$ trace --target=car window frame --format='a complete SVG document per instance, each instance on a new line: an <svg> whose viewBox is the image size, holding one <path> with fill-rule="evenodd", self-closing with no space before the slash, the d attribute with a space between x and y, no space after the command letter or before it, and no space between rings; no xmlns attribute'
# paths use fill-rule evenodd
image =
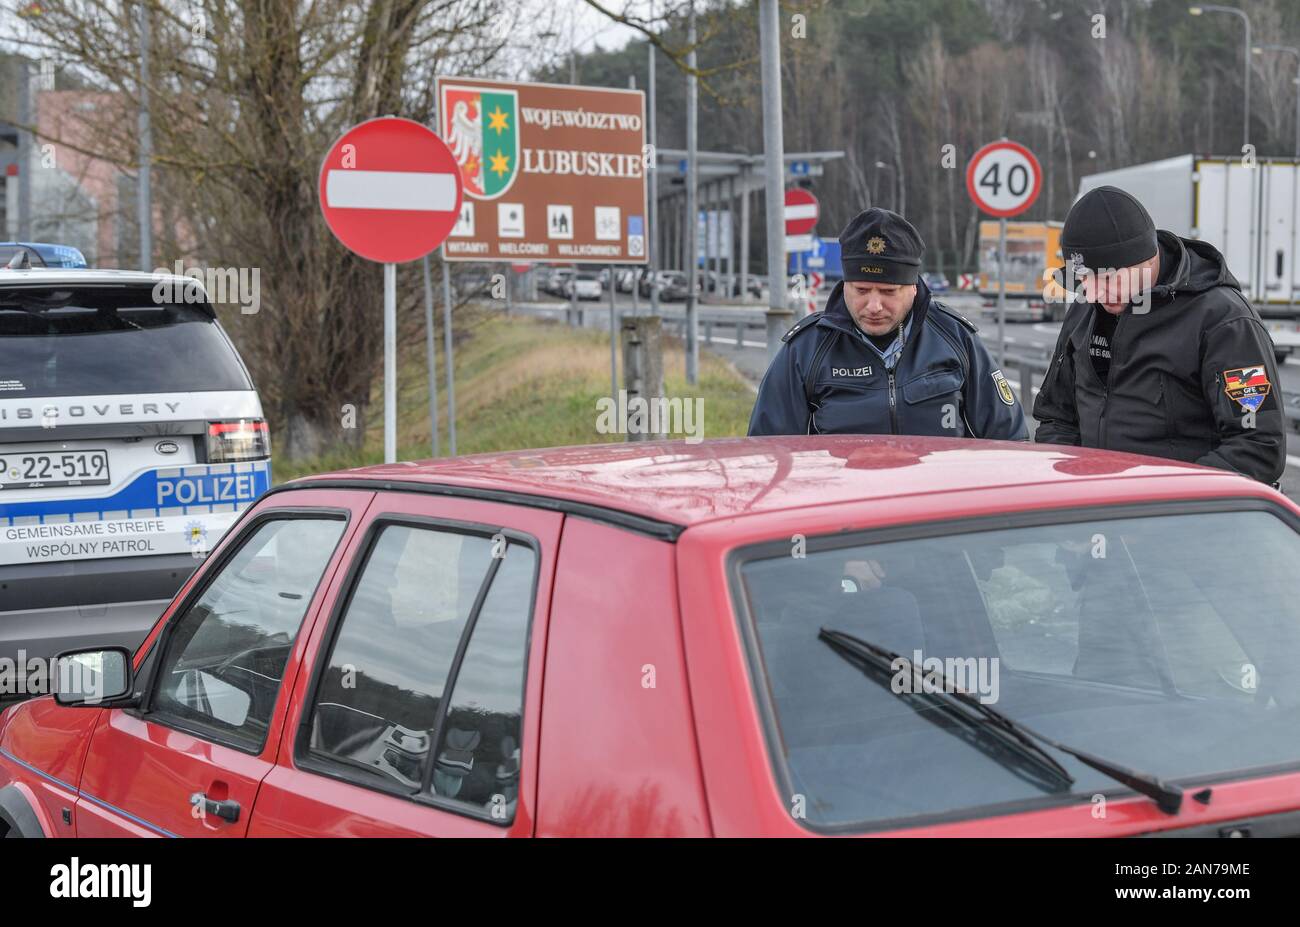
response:
<svg viewBox="0 0 1300 927"><path fill-rule="evenodd" d="M314 754L310 745L311 729L321 685L345 617L383 530L393 525L482 537L490 540L498 534L533 551L534 558L523 654L524 671L521 680L521 697L519 743L521 762L528 747L525 741L529 678L543 557L540 540L528 532L502 525L392 511L374 514L362 538L358 541L327 619L311 666L306 668L309 680L303 693L290 758L293 768L409 802L416 806L446 812L508 829L516 820L518 808L507 818L493 818L487 811L475 811L465 803L424 792L427 769L436 759L438 737L430 737L430 755L422 769L421 791L412 794L383 781ZM490 582L481 601L476 594L478 612L468 616L448 671L447 684L439 702L439 726L434 733L442 736L442 723L450 709L448 699L452 696L484 602L492 588ZM487 568L498 571L501 560Z"/></svg>
<svg viewBox="0 0 1300 927"><path fill-rule="evenodd" d="M1259 496L1232 496L1011 511L949 520L930 520L845 532L807 536L804 551L812 553L903 541L942 538L991 531L1164 516L1257 511L1272 515L1300 535L1300 516L1272 499ZM795 795L772 691L764 671L755 618L747 604L740 569L750 561L790 556L788 531L782 537L734 547L726 552L722 569L739 635L752 704L757 708L765 751L778 795ZM913 829L1078 805L1079 796L1072 793L1065 796L1043 795L1016 801L894 818L824 824L790 816L800 829L818 835L868 834ZM1300 756L1293 762L1177 779L1179 785L1189 791L1201 786L1300 772ZM1109 800L1140 797L1139 793L1118 784L1098 791Z"/></svg>
<svg viewBox="0 0 1300 927"><path fill-rule="evenodd" d="M263 525L270 521L317 520L339 521L344 526L323 567L298 628L289 644L290 653L297 647L304 631L308 629L314 606L328 585L329 567L339 556L348 538L352 513L350 509L331 506L269 506L240 525L240 534L222 547L216 564L210 567L205 562L201 579L174 610L170 619L149 647L144 659L155 661L148 669L148 677L142 687L141 705L130 712L141 720L192 735L251 756L261 756L267 748L270 726L256 747L220 728L190 719L181 718L155 707L154 702L162 681L161 668L165 662L176 626ZM287 679L281 677L275 705L285 697Z"/></svg>

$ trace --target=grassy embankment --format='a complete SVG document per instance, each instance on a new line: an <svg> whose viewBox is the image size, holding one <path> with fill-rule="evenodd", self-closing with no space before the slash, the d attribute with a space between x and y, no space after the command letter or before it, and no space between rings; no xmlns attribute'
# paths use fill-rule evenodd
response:
<svg viewBox="0 0 1300 927"><path fill-rule="evenodd" d="M606 333L522 317L466 313L464 326L457 329L456 364L457 445L459 454L625 440L623 435L598 433L596 400L609 393L609 341ZM700 381L693 389L685 383L682 345L673 339L665 339L666 394L670 397L702 397L705 438L744 435L753 401L754 393L737 371L720 358L701 352ZM399 346L398 459L427 459L431 452L424 342ZM311 473L382 462L383 454L382 379L377 375L363 450L342 450L313 460L289 461L277 459L273 466L276 483ZM447 454L445 377L440 341L438 358L440 449Z"/></svg>

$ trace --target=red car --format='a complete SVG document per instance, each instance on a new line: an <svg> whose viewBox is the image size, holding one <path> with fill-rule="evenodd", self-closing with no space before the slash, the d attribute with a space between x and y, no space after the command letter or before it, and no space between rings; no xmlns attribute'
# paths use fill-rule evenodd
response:
<svg viewBox="0 0 1300 927"><path fill-rule="evenodd" d="M178 595L136 653L105 649L63 657L55 696L32 699L0 714L0 824L11 836L206 835L1075 835L1300 833L1300 509L1273 490L1230 473L1144 457L1040 445L911 438L808 437L582 447L389 465L304 479L271 491L241 518Z"/></svg>

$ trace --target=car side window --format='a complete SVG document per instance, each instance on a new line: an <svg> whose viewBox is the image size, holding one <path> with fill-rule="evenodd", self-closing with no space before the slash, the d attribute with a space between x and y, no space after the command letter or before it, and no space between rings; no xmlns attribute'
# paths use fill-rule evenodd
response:
<svg viewBox="0 0 1300 927"><path fill-rule="evenodd" d="M266 735L290 650L321 577L347 523L341 518L273 518L258 525L190 607L174 621L159 668L157 686L150 708L160 716L204 726L248 749L260 749Z"/></svg>
<svg viewBox="0 0 1300 927"><path fill-rule="evenodd" d="M476 814L504 823L512 819L518 786L524 679L536 570L536 553L518 541L393 522L380 528L341 617L316 688L306 750L317 765L380 788L452 802Z"/></svg>

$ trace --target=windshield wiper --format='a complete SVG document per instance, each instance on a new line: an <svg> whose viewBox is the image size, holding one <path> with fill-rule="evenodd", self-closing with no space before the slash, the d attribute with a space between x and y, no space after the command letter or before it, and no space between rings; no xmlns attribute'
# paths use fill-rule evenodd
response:
<svg viewBox="0 0 1300 927"><path fill-rule="evenodd" d="M937 696L943 705L977 713L993 732L1054 771L1071 785L1074 778L1037 744L1043 743L1071 756L1080 762L1153 799L1161 810L1170 815L1178 814L1182 801L1182 790L1152 775L1120 766L1057 741L1033 730L956 687L946 675L942 673L942 686L937 689L922 685L925 672L911 660L885 648L868 642L852 634L823 626L818 635L837 651L850 653L878 669L893 675L898 661L902 661L906 670L912 674L913 684L909 694Z"/></svg>

